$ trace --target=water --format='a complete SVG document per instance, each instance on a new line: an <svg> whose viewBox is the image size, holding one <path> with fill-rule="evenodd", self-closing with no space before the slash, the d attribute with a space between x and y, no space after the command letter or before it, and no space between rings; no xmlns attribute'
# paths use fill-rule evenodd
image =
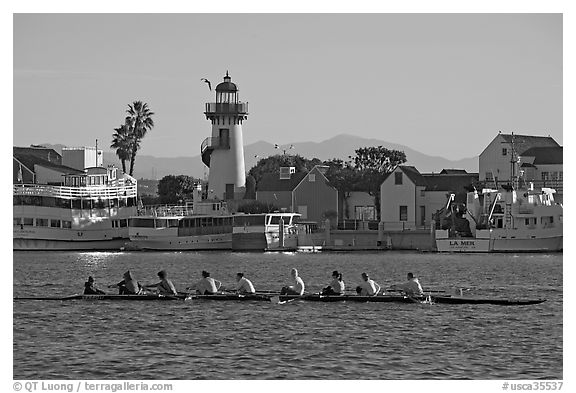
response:
<svg viewBox="0 0 576 393"><path fill-rule="evenodd" d="M14 252L14 296L58 296L80 293L88 275L93 275L101 289L122 279L122 273L130 268L141 283L155 283L157 270L166 269L179 291L198 280L202 270L208 270L226 285L232 286L236 272L243 271L258 289L278 289L289 281L290 268L297 267L306 284L308 292L317 291L329 283L332 270L341 270L349 289L358 284L361 272L366 271L384 288L405 278L406 272L412 271L419 277L424 288L444 289L469 288L472 295L511 298L546 298L547 302L539 305L512 307L481 305L292 302L282 305L260 302L176 301L172 302L46 301L14 301L14 379L456 379L562 379L562 254L474 255L446 255L408 252L366 253L269 253L187 252L165 253L53 252Z"/></svg>

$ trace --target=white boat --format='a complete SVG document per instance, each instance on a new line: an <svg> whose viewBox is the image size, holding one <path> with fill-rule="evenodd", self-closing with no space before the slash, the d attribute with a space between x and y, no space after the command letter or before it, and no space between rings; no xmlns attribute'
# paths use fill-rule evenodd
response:
<svg viewBox="0 0 576 393"><path fill-rule="evenodd" d="M485 189L480 192L468 192L465 206L454 203L454 194L450 195L440 227L434 230L437 250L443 252L544 252L562 251L563 247L563 206L554 201L555 190L548 188L535 189L531 186L525 189Z"/></svg>
<svg viewBox="0 0 576 393"><path fill-rule="evenodd" d="M126 247L133 250L232 250L232 224L233 216L227 213L222 202L204 202L196 205L196 215L194 209L187 206L156 206L148 207L141 215L130 218L129 231L130 242ZM207 212L206 208L212 210Z"/></svg>
<svg viewBox="0 0 576 393"><path fill-rule="evenodd" d="M137 213L137 181L133 178L111 166L107 168L101 167L86 168L84 172L65 175L63 185L29 184L13 184L13 250L88 250L119 249L128 239L128 219Z"/></svg>
<svg viewBox="0 0 576 393"><path fill-rule="evenodd" d="M269 251L278 250L296 250L298 246L298 219L301 215L297 213L289 213L276 212L272 213L252 214L238 214L234 216L232 240L232 250L265 250Z"/></svg>

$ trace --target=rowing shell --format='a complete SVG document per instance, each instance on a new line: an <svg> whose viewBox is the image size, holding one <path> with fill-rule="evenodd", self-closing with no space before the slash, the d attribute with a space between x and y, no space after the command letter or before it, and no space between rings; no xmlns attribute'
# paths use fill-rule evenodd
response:
<svg viewBox="0 0 576 393"><path fill-rule="evenodd" d="M29 297L15 298L14 300L84 300L92 301L103 300L119 301L182 300L241 301L264 301L282 304L296 300L322 302L357 302L366 303L370 302L387 303L429 303L452 304L482 304L511 306L516 305L531 305L543 303L547 299L503 299L470 297L444 296L433 295L414 297L395 295L361 296L352 295L328 296L317 294L312 294L300 296L296 295L253 294L249 295L229 294L201 295L194 295L180 294L176 296L167 296L151 294L143 295L118 295L114 294L96 295L81 295L62 297Z"/></svg>
<svg viewBox="0 0 576 393"><path fill-rule="evenodd" d="M368 296L342 295L340 296L327 296L315 294L301 296L289 295L280 296L280 301L286 301L292 299L299 299L308 301L329 302L339 302L343 301L354 302L367 302L416 303L466 304L480 304L503 305L530 305L543 303L547 299L501 299L489 298L467 297L455 297L446 295L442 296L435 295L411 297L413 296L388 295Z"/></svg>

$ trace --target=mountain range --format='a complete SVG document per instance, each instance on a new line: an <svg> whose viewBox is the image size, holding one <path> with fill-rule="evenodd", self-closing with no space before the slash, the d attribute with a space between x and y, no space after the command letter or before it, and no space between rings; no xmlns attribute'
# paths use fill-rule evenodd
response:
<svg viewBox="0 0 576 393"><path fill-rule="evenodd" d="M405 152L407 159L406 165L413 165L422 173L439 172L443 169L464 169L469 172L478 172L478 158L474 157L453 161L442 157L426 155L403 145L395 144L376 139L369 139L346 134L341 134L321 142L298 142L277 147L273 144L264 141L260 141L244 146L245 164L247 171L255 165L259 159L278 154L293 154L297 154L310 159L315 157L324 160L339 158L345 160L354 155L355 150L361 147L376 146L382 146L389 149L400 150ZM198 146L197 154L186 157L159 157L144 155L137 155L134 174L136 178L159 179L170 174L177 175L182 174L192 176L196 178L202 178L209 172L202 162L200 154L200 146ZM114 152L104 151L103 160L105 164L114 164L121 167L120 162ZM50 147L61 153L63 145L42 144L43 146Z"/></svg>

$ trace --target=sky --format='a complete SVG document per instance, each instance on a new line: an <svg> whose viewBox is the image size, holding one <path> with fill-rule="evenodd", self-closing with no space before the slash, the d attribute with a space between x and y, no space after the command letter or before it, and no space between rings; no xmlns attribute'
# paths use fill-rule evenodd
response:
<svg viewBox="0 0 576 393"><path fill-rule="evenodd" d="M155 128L144 139L140 153L159 157L196 156L212 127L203 114L205 103L215 101L215 95L200 78L208 78L214 87L228 71L240 90L240 100L249 103L249 115L242 128L245 145L261 140L281 144L309 141L319 142L340 134L350 134L405 145L426 154L454 160L477 156L499 132L551 136L563 145L562 14L15 14L13 20L13 145L21 146L43 143L58 143L70 146L93 146L97 138L100 147L108 151L114 129L123 122L127 105L137 99L146 102L154 113Z"/></svg>

